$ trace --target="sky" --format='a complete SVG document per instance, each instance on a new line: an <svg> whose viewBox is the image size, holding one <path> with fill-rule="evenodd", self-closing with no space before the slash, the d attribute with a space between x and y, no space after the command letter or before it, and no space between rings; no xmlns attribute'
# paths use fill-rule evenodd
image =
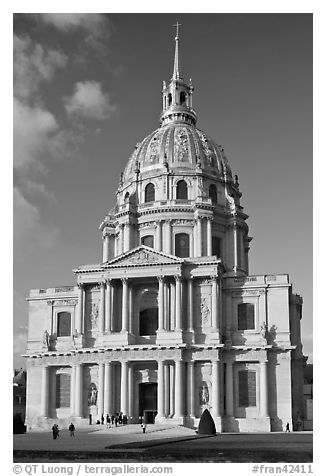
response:
<svg viewBox="0 0 326 476"><path fill-rule="evenodd" d="M28 317L27 297L30 289L75 284L72 270L81 264L101 262L101 237L99 226L103 217L114 204L119 177L136 144L159 126L162 81L171 79L173 65L175 22L180 21L180 58L182 75L186 79L192 78L195 89L193 102L198 118L197 127L224 147L233 173L238 175L244 210L250 217L248 223L252 239L250 254L250 274L288 273L295 293L302 295L304 300L302 326L303 352L312 360L312 194L313 175L312 148L312 14L199 14L14 14L14 108L14 216L14 367L24 367L24 360L19 356L25 351Z"/></svg>

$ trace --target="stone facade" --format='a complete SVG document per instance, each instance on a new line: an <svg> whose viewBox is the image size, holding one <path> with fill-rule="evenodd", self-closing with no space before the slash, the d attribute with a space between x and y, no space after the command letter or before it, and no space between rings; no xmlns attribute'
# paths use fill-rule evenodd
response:
<svg viewBox="0 0 326 476"><path fill-rule="evenodd" d="M303 397L300 387L304 360L302 353L300 326L302 298L294 295L287 275L250 276L248 255L250 240L237 177L233 177L223 148L215 143L196 127L196 114L192 106L193 85L185 83L180 74L177 35L173 76L169 85L163 84L163 108L160 127L138 144L128 161L119 183L116 206L107 213L100 226L103 243L102 262L75 268L76 286L32 290L28 299L30 308L27 356L28 379L26 424L28 428L49 427L55 419L65 424L72 420L87 423L91 414L93 421L120 411L136 424L143 415L148 421L196 426L204 409L210 410L218 431L280 431L288 423L292 424L293 411L302 411Z"/></svg>

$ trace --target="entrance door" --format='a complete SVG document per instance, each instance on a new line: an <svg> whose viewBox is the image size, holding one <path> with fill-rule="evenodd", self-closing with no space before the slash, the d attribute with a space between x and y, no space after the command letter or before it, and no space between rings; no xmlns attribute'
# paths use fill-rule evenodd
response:
<svg viewBox="0 0 326 476"><path fill-rule="evenodd" d="M139 416L145 420L145 423L155 423L155 417L157 413L157 383L143 383L139 385Z"/></svg>

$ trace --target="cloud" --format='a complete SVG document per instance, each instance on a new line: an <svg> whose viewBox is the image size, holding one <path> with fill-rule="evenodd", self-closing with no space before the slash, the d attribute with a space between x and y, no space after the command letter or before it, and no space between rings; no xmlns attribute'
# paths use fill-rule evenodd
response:
<svg viewBox="0 0 326 476"><path fill-rule="evenodd" d="M18 188L14 186L13 199L14 216L13 218L15 259L19 261L23 258L30 243L36 248L40 247L48 249L54 244L59 232L57 228L43 221L38 208L29 202Z"/></svg>
<svg viewBox="0 0 326 476"><path fill-rule="evenodd" d="M19 169L37 165L41 170L44 169L44 157L62 156L62 154L67 154L69 138L59 127L55 118L52 113L38 106L29 106L14 98L13 110L14 126L14 168Z"/></svg>
<svg viewBox="0 0 326 476"><path fill-rule="evenodd" d="M14 61L13 65L14 77L14 96L21 99L28 101L34 94L38 92L39 87L42 82L51 80L57 70L64 67L67 62L67 56L59 50L46 49L41 45L32 41L28 36L21 38L14 34Z"/></svg>
<svg viewBox="0 0 326 476"><path fill-rule="evenodd" d="M50 24L59 30L66 32L80 28L91 33L98 35L100 30L104 27L105 22L105 18L103 15L95 13L41 13L40 16L44 22Z"/></svg>
<svg viewBox="0 0 326 476"><path fill-rule="evenodd" d="M79 82L75 84L73 96L65 98L65 107L68 114L74 117L95 120L101 120L109 118L113 114L117 107L111 104L109 95L103 92L101 84L95 81L86 81L84 82Z"/></svg>

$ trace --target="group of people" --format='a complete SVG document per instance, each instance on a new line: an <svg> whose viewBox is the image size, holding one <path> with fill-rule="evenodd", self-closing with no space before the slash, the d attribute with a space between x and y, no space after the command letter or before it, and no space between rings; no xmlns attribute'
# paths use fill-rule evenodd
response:
<svg viewBox="0 0 326 476"><path fill-rule="evenodd" d="M59 429L58 424L54 423L54 424L51 429L53 437L53 439L57 439L59 436ZM68 428L69 432L70 432L70 436L73 437L75 436L75 427L73 423L71 422Z"/></svg>
<svg viewBox="0 0 326 476"><path fill-rule="evenodd" d="M100 424L104 425L106 423L107 427L122 425L124 425L128 424L128 419L127 415L126 415L121 412L117 412L117 413L111 415L107 414L106 417L102 414L101 419L96 420L96 424ZM91 426L93 419L93 418L91 414L89 416L89 423Z"/></svg>

